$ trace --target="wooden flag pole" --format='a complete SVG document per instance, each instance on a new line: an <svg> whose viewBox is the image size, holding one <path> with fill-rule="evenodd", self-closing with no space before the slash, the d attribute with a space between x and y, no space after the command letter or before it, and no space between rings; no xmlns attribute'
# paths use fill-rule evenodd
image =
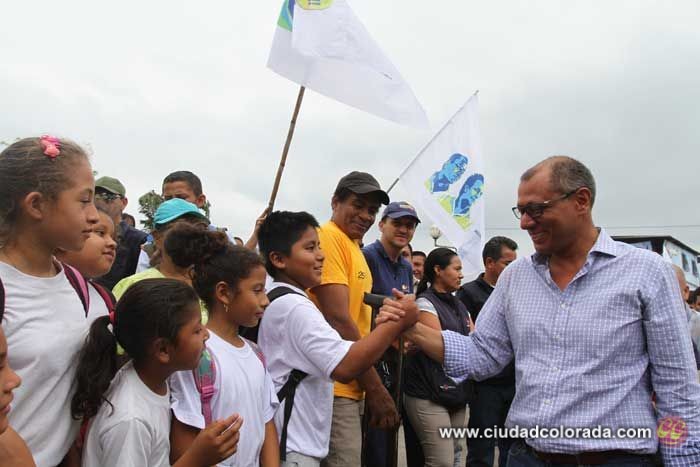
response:
<svg viewBox="0 0 700 467"><path fill-rule="evenodd" d="M300 109L305 91L305 87L301 85L297 98L295 107L289 128L288 133L276 175L270 199L268 205L268 212L272 211L278 192L281 179L286 163L287 157L295 129L297 119Z"/></svg>

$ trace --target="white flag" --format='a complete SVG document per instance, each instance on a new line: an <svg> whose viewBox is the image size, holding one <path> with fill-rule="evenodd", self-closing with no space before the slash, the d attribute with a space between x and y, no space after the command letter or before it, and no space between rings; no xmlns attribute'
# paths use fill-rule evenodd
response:
<svg viewBox="0 0 700 467"><path fill-rule="evenodd" d="M435 136L419 154L399 178L409 194L409 198L418 208L421 216L425 214L434 222L457 249L463 264L464 275L483 271L481 255L485 239L485 208L484 204L485 182L478 124L478 99L475 94L467 102Z"/></svg>
<svg viewBox="0 0 700 467"><path fill-rule="evenodd" d="M425 112L408 85L371 37L345 0L284 0L267 66L284 77L326 96L351 106L397 123L420 128L427 128L428 122Z"/></svg>

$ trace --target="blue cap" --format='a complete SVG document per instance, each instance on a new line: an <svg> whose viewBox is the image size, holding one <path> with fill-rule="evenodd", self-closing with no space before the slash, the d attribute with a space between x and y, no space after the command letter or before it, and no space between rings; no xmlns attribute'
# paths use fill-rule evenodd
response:
<svg viewBox="0 0 700 467"><path fill-rule="evenodd" d="M154 216L154 223L156 226L166 224L183 216L184 215L193 215L199 217L208 222L209 221L205 215L198 209L196 205L180 198L173 198L163 202L157 209Z"/></svg>
<svg viewBox="0 0 700 467"><path fill-rule="evenodd" d="M416 222L420 224L420 220L414 207L410 204L404 201L398 201L389 203L384 210L381 217L383 219L387 217L387 216L393 219L397 219L403 217L411 217L415 218Z"/></svg>

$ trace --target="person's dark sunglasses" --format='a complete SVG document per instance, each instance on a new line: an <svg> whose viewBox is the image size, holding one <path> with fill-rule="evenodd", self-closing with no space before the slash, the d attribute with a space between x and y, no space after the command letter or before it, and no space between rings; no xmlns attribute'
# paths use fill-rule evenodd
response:
<svg viewBox="0 0 700 467"><path fill-rule="evenodd" d="M115 193L99 191L95 193L95 197L107 202L110 202L121 198L121 195Z"/></svg>
<svg viewBox="0 0 700 467"><path fill-rule="evenodd" d="M516 206L512 208L512 212L517 219L521 219L523 214L527 214L530 218L535 219L543 215L544 211L552 206L556 202L566 199L578 191L582 187L579 187L557 198L538 203L528 203L522 206Z"/></svg>

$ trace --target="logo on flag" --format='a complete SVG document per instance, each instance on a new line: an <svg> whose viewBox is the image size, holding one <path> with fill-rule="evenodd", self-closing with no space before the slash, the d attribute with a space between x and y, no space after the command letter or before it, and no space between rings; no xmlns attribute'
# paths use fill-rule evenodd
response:
<svg viewBox="0 0 700 467"><path fill-rule="evenodd" d="M455 247L462 261L463 273L468 274L479 272L482 267L481 251L483 247L485 231L485 181L477 115L478 99L474 95L447 123L422 150L398 178L421 213L429 217Z"/></svg>
<svg viewBox="0 0 700 467"><path fill-rule="evenodd" d="M297 2L301 8L308 10L318 10L325 9L331 6L333 0L297 0Z"/></svg>
<svg viewBox="0 0 700 467"><path fill-rule="evenodd" d="M410 88L397 69L384 54L351 9L346 0L284 0L267 66L280 75L316 92L356 108L397 123L423 129L428 126L427 116Z"/></svg>
<svg viewBox="0 0 700 467"><path fill-rule="evenodd" d="M452 216L457 223L465 231L473 224L470 215L471 209L475 202L482 197L484 190L484 176L480 173L473 173L464 180L456 194L450 194L464 177L469 163L469 158L461 153L454 153L442 164L442 168L426 180L425 186L445 211Z"/></svg>
<svg viewBox="0 0 700 467"><path fill-rule="evenodd" d="M278 26L289 31L292 31L293 20L294 12L295 0L284 0L284 1L278 22Z"/></svg>

